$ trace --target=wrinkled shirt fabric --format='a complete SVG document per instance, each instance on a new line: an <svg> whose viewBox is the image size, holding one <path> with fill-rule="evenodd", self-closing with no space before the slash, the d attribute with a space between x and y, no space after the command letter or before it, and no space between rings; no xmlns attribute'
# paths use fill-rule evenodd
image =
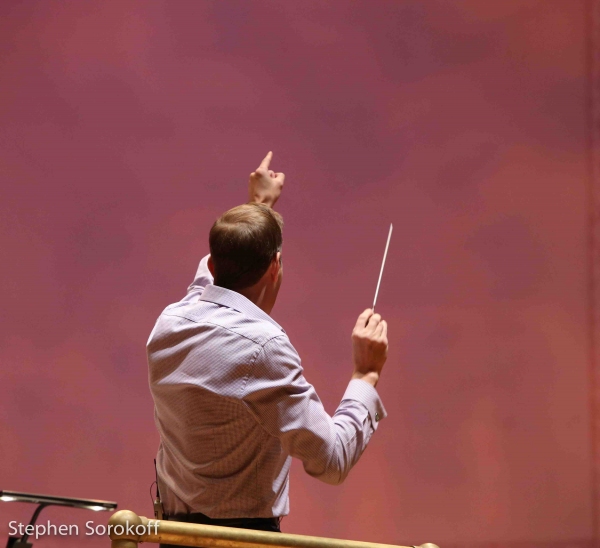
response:
<svg viewBox="0 0 600 548"><path fill-rule="evenodd" d="M358 460L386 412L375 388L367 382L357 379L351 380L333 417L326 412L314 388L304 377L300 358L282 327L242 294L214 285L205 256L200 263L195 279L182 300L167 307L158 318L147 344L150 388L155 406L154 415L160 438L157 461L160 492L166 514L200 512L212 518L282 517L289 513L289 473L292 457L299 458L308 474L330 484L340 484Z"/></svg>

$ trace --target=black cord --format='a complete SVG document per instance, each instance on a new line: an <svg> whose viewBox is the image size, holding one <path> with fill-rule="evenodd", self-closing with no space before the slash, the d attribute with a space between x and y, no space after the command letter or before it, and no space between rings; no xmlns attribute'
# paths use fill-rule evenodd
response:
<svg viewBox="0 0 600 548"><path fill-rule="evenodd" d="M152 494L152 486L156 484L158 490L158 486L156 481L153 481L150 486L150 495L152 504L154 504L154 498Z"/></svg>

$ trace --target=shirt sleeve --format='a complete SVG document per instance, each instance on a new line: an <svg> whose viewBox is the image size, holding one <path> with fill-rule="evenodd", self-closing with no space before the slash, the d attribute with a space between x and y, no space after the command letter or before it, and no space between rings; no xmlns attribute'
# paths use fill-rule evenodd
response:
<svg viewBox="0 0 600 548"><path fill-rule="evenodd" d="M304 378L299 356L285 335L272 339L264 345L253 364L243 391L242 401L256 419L269 434L277 437L288 454L302 460L306 473L320 480L333 485L342 483L365 449L380 420L388 416L375 388L365 381L357 379L351 380L338 408L332 418L325 410L313 386Z"/></svg>
<svg viewBox="0 0 600 548"><path fill-rule="evenodd" d="M187 293L183 300L188 300L192 298L198 298L202 293L206 287L206 286L214 283L214 279L208 267L208 259L211 255L207 255L201 259L193 282L188 286Z"/></svg>

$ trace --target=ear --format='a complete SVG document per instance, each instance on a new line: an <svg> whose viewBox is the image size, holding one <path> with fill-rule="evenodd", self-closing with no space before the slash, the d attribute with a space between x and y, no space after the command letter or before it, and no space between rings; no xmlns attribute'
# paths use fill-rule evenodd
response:
<svg viewBox="0 0 600 548"><path fill-rule="evenodd" d="M211 254L209 255L207 263L208 268L210 272L214 279L215 274L214 269L214 265Z"/></svg>
<svg viewBox="0 0 600 548"><path fill-rule="evenodd" d="M271 266L270 271L272 280L275 281L279 275L280 270L282 266L281 265L281 252L278 252L271 264Z"/></svg>

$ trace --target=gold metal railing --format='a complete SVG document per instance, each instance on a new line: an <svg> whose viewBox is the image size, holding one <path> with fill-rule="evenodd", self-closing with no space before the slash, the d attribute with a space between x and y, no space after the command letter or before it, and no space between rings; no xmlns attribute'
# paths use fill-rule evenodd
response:
<svg viewBox="0 0 600 548"><path fill-rule="evenodd" d="M145 542L169 544L207 548L409 548L399 546L281 533L261 531L151 519L139 516L129 510L121 510L112 515L108 523L112 548L137 548L138 543ZM435 545L427 543L418 548L439 548Z"/></svg>

